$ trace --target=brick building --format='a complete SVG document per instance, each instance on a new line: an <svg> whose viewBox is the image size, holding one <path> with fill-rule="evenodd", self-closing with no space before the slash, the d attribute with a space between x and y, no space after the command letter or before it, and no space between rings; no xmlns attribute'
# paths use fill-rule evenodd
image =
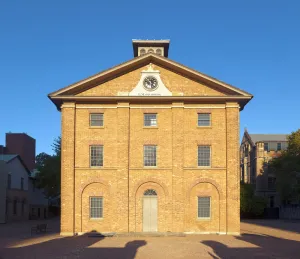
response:
<svg viewBox="0 0 300 259"><path fill-rule="evenodd" d="M244 134L240 147L240 169L241 181L247 183L253 184L255 187L255 195L260 196L266 197L268 201L268 207L278 207L280 204L280 198L276 190L276 178L275 174L268 169L268 165L270 160L276 157L280 156L281 152L287 148L288 143L287 138L288 134L249 134L246 128Z"/></svg>
<svg viewBox="0 0 300 259"><path fill-rule="evenodd" d="M25 133L6 133L6 147L0 146L0 154L17 154L21 157L27 168L31 171L35 168L35 159L36 141L35 139Z"/></svg>
<svg viewBox="0 0 300 259"><path fill-rule="evenodd" d="M134 59L128 61L50 94L49 97L62 113L62 134L61 235L79 234L94 230L100 232L187 232L236 234L240 233L239 200L239 113L251 98L251 94L168 59L169 40L150 41L133 40Z"/></svg>

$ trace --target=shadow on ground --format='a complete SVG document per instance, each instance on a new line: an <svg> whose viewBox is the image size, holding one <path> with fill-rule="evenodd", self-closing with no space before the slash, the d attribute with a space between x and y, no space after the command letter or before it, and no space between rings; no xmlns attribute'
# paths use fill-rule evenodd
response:
<svg viewBox="0 0 300 259"><path fill-rule="evenodd" d="M208 253L214 258L244 258L242 259L251 258L299 258L300 245L299 241L290 240L281 238L278 238L266 235L244 234L235 239L242 241L249 243L246 245L248 246L252 244L255 247L230 247L222 243L216 241L210 240L200 242L213 249L215 255ZM214 256L217 255L218 257Z"/></svg>
<svg viewBox="0 0 300 259"><path fill-rule="evenodd" d="M135 258L135 256L139 248L146 245L146 241L142 240L136 240L125 243L127 244L123 247L93 247L93 245L101 241L106 238L111 238L109 237L100 237L90 236L87 234L82 236L68 237L62 238L58 237L54 239L36 244L21 244L19 248L17 244L13 247L8 248L4 248L0 253L0 259L9 259L20 258L24 259L35 258L44 258L42 259L51 258L107 258L122 258L131 259Z"/></svg>
<svg viewBox="0 0 300 259"><path fill-rule="evenodd" d="M280 229L280 230L292 232L300 234L300 220L293 220L295 221L289 220L283 220L279 219L269 220L262 220L256 219L258 220L243 220L244 223L251 224L263 227L267 227L275 229Z"/></svg>

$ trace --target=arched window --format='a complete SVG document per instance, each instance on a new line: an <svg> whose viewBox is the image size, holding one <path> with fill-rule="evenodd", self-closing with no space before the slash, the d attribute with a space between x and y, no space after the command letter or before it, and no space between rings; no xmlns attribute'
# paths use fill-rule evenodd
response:
<svg viewBox="0 0 300 259"><path fill-rule="evenodd" d="M140 55L144 55L146 53L145 49L141 49L140 51Z"/></svg>
<svg viewBox="0 0 300 259"><path fill-rule="evenodd" d="M144 192L144 196L157 196L157 195L156 191L152 189L149 189Z"/></svg>
<svg viewBox="0 0 300 259"><path fill-rule="evenodd" d="M162 55L162 53L161 49L156 49L156 54L158 55Z"/></svg>
<svg viewBox="0 0 300 259"><path fill-rule="evenodd" d="M154 50L153 49L149 49L148 52L149 53L154 53Z"/></svg>

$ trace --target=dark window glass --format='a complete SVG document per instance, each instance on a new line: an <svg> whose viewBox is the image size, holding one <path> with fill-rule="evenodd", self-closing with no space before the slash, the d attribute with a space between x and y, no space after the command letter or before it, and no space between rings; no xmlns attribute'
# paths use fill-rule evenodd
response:
<svg viewBox="0 0 300 259"><path fill-rule="evenodd" d="M269 147L268 143L264 143L264 149L265 151L269 151Z"/></svg>
<svg viewBox="0 0 300 259"><path fill-rule="evenodd" d="M100 127L104 125L103 120L103 114L101 113L93 113L95 114L90 114L90 126L96 126Z"/></svg>
<svg viewBox="0 0 300 259"><path fill-rule="evenodd" d="M90 164L92 167L94 166L98 167L103 166L103 146L101 145L97 146L91 146L90 149Z"/></svg>
<svg viewBox="0 0 300 259"><path fill-rule="evenodd" d="M198 218L210 218L210 197L198 197Z"/></svg>
<svg viewBox="0 0 300 259"><path fill-rule="evenodd" d="M90 197L90 218L103 218L103 197Z"/></svg>
<svg viewBox="0 0 300 259"><path fill-rule="evenodd" d="M201 113L199 114L198 115L198 126L210 126L211 124L211 114L207 113Z"/></svg>
<svg viewBox="0 0 300 259"><path fill-rule="evenodd" d="M210 156L211 151L211 147L209 146L198 146L198 166L210 166L211 164L211 154Z"/></svg>
<svg viewBox="0 0 300 259"><path fill-rule="evenodd" d="M281 148L281 143L277 143L277 149L278 151L281 150L282 146Z"/></svg>

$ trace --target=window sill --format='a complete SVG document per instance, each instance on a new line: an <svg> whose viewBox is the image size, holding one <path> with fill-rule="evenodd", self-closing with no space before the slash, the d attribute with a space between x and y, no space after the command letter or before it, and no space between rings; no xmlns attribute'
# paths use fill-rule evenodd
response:
<svg viewBox="0 0 300 259"><path fill-rule="evenodd" d="M211 126L197 126L197 128L206 129L211 129L213 127Z"/></svg>
<svg viewBox="0 0 300 259"><path fill-rule="evenodd" d="M197 221L211 221L211 218L197 218Z"/></svg>
<svg viewBox="0 0 300 259"><path fill-rule="evenodd" d="M143 126L144 129L158 129L158 126Z"/></svg>
<svg viewBox="0 0 300 259"><path fill-rule="evenodd" d="M103 216L102 218L89 218L89 221L102 221L103 220Z"/></svg>
<svg viewBox="0 0 300 259"><path fill-rule="evenodd" d="M219 168L213 167L185 167L182 169L187 170L226 170L226 167Z"/></svg>
<svg viewBox="0 0 300 259"><path fill-rule="evenodd" d="M102 166L91 166L88 168L95 169L106 169Z"/></svg>
<svg viewBox="0 0 300 259"><path fill-rule="evenodd" d="M144 166L143 169L158 169L157 166Z"/></svg>
<svg viewBox="0 0 300 259"><path fill-rule="evenodd" d="M89 126L90 129L104 129L104 126Z"/></svg>

